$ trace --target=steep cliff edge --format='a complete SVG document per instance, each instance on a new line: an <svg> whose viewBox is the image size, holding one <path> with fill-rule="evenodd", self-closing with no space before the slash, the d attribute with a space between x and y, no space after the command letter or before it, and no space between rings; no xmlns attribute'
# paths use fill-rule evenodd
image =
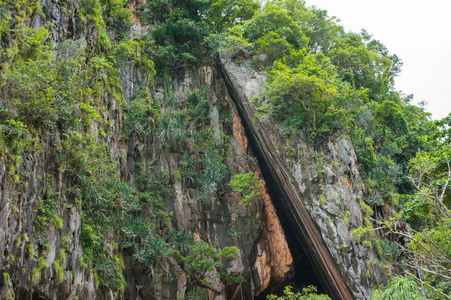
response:
<svg viewBox="0 0 451 300"><path fill-rule="evenodd" d="M136 39L146 32L137 15L130 15L143 1L66 1L45 0L2 4L1 15L12 19L0 42L5 51L0 53L0 225L0 297L7 299L174 299L178 298L239 299L261 299L296 280L295 270L311 264L322 285L335 299L366 299L371 285L384 279L378 267L371 262L372 253L355 243L349 232L363 223L359 200L362 193L353 147L347 139L337 138L314 146L302 135L283 136L277 120L256 117L252 99L264 89L265 75L255 71L246 60L239 65L224 55L217 65L199 64L159 73L155 79L155 65L144 50L147 41ZM228 184L236 174L250 174L266 180L265 186L257 184L258 195L242 206L243 196ZM297 240L291 250L280 218ZM303 247L306 258L292 257L298 247ZM297 288L312 283L306 279Z"/></svg>
<svg viewBox="0 0 451 300"><path fill-rule="evenodd" d="M200 200L199 174L188 173L188 169L202 173L215 171L199 165L207 157L196 149L201 141L189 136L183 136L175 139L165 134L160 123L149 126L149 134L141 138L135 131L124 139L120 112L109 114L118 130L106 129L110 158L120 171L116 176L139 191L138 180L168 180L165 184L144 191L152 193L164 188L164 204L171 220L168 230L194 233L196 241L205 241L214 248L236 247L240 256L224 262L226 274L243 278L244 282L239 284L221 277L216 270L204 275L213 280L209 288L208 299L236 299L262 296L279 288L293 275L293 261L272 202L264 187L260 188L261 196L253 199L250 206L240 206L241 195L230 190L228 183L234 174L250 172L260 173L251 151L237 111L219 74L213 68L203 67L196 73L187 70L186 76L171 83L173 105L163 108L161 114L172 112L165 121L170 121L175 111L184 113L188 110L187 97L200 89L208 89L209 99L203 99L209 131L202 138L204 143L224 140L216 154L225 174L208 198ZM104 299L120 298L131 299L172 299L185 296L187 292L196 290L196 285L187 277L198 276L175 256L169 257L169 263L162 261L163 275L149 275L150 271L135 261L128 249L122 248L123 229L105 238L103 247L107 247L107 261L121 255L126 265L123 271L126 283L124 294L118 293L114 284L110 286L96 286L94 276L105 276L101 272L82 265L83 249L80 242L83 238L83 208L77 200L70 187L78 188L69 171L55 166L54 147L61 147L60 133L54 132L54 137L40 136L41 146L39 153L23 153L24 164L19 164L20 186L6 171L11 163L6 159L1 160L0 166L1 208L0 214L3 226L0 230L1 271L10 275L10 285L17 299L36 297L44 299L64 299L72 297ZM61 220L61 225L55 225L51 218L44 228L36 226L38 219L44 214L42 202L58 201L53 211ZM55 264L59 259L62 248L66 258L60 263L64 268L63 281L57 282ZM39 259L49 267L39 270L40 279L33 279L32 270L39 268ZM163 87L157 85L156 97L164 102ZM190 126L191 122L185 119L186 123L172 124L172 130L182 130L178 126ZM146 173L142 166L147 164Z"/></svg>
<svg viewBox="0 0 451 300"><path fill-rule="evenodd" d="M2 280L0 291L3 298L28 299L169 299L189 297L206 297L210 299L233 299L261 297L279 288L293 276L293 261L273 205L264 187L259 185L260 196L252 198L248 206L239 205L242 196L230 188L229 183L232 175L247 173L260 174L235 106L221 77L215 68L200 66L151 80L154 74L153 63L143 55L139 44L129 41L146 31L135 15L130 26L111 15L103 20L101 14L111 8L94 6L91 1L34 1L23 11L13 5L4 4L11 17L21 21L12 25L21 28L4 35L2 43L10 52L2 58L1 128L0 179L0 269ZM23 50L20 45L28 36L35 41ZM129 7L138 6L138 1L129 1ZM125 40L113 42L120 33ZM34 83L36 98L31 92Z"/></svg>
<svg viewBox="0 0 451 300"><path fill-rule="evenodd" d="M257 105L252 101L254 97L261 97L264 92L265 75L251 67L250 61L242 60L238 64L227 54L221 54L219 64L225 79L246 126L248 134L252 136L253 148L258 155L259 161L267 171L267 180L273 181L274 188L280 197L275 200L292 227L297 239L308 256L314 263L314 270L324 286L335 299L368 299L369 287L385 280L379 266L370 264L368 258L373 255L351 238L351 231L363 224L363 216L359 204L363 194L362 186L356 186L361 180L356 163L357 159L350 141L342 138L330 138L325 144L314 147L305 135L283 136L281 124L274 119L256 117Z"/></svg>

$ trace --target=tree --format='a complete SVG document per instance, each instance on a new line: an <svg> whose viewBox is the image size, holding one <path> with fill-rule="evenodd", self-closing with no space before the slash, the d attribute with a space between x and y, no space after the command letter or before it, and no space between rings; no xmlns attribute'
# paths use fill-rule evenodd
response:
<svg viewBox="0 0 451 300"><path fill-rule="evenodd" d="M257 11L249 22L246 22L245 27L246 33L251 41L255 41L259 38L271 32L274 32L298 49L307 45L308 39L305 34L301 31L301 27L296 22L290 15L289 12L279 5L269 2L268 2L261 11Z"/></svg>
<svg viewBox="0 0 451 300"><path fill-rule="evenodd" d="M212 0L210 4L209 8L206 12L206 21L218 32L222 31L246 20L251 19L254 14L260 7L259 1L254 0Z"/></svg>
<svg viewBox="0 0 451 300"><path fill-rule="evenodd" d="M280 61L276 61L270 75L266 96L270 99L270 104L259 108L262 112L266 111L276 115L280 118L284 120L292 118L300 119L300 124L306 125L310 125L313 131L326 132L332 130L329 126L331 121L337 116L337 111L332 104L338 94L336 86L334 84L334 76L333 69L328 68L328 61L322 54L314 55L307 55L302 51L291 51L291 59L296 63L293 68L289 68Z"/></svg>
<svg viewBox="0 0 451 300"><path fill-rule="evenodd" d="M400 195L401 203L401 216L410 223L403 226L397 219L384 220L377 222L378 228L359 229L355 233L367 234L374 231L378 231L386 236L391 236L403 254L404 259L398 261L399 268L422 286L428 296L437 299L448 299L451 294L451 236L451 214L449 207L451 172L451 164L448 134L447 119L437 122L436 132L431 135L428 139L440 138L429 144L430 151L420 151L410 161L408 167L410 171L407 177L415 189L414 193L406 195ZM393 299L382 296L380 299Z"/></svg>
<svg viewBox="0 0 451 300"><path fill-rule="evenodd" d="M351 83L357 88L369 88L369 95L371 99L377 99L388 93L394 74L391 69L392 63L389 58L379 53L375 48L367 47L362 39L360 35L351 33L349 34L343 34L337 41L335 46L327 53L333 64L337 66L341 77L345 80Z"/></svg>
<svg viewBox="0 0 451 300"><path fill-rule="evenodd" d="M275 60L280 59L287 55L294 47L284 39L280 37L280 35L272 31L259 38L256 42L258 47L257 46L256 56L263 54L267 56L265 62L264 60L265 65L271 65Z"/></svg>
<svg viewBox="0 0 451 300"><path fill-rule="evenodd" d="M313 52L318 53L320 52L326 54L331 47L336 43L337 39L343 31L342 27L336 24L337 20L335 17L329 17L326 10L321 10L314 8L308 10L305 6L305 1L301 0L278 0L277 4L285 9L293 20L301 27L301 31L305 34L308 39L307 50Z"/></svg>
<svg viewBox="0 0 451 300"><path fill-rule="evenodd" d="M211 280L211 274L216 271L217 271L223 276L236 282L242 282L242 278L229 275L224 272L225 267L222 261L229 260L239 257L239 250L235 247L226 247L219 251L204 241L199 241L194 244L186 255L182 255L180 252L176 251L177 256L180 260L187 275L189 283L207 289L218 292L216 287Z"/></svg>

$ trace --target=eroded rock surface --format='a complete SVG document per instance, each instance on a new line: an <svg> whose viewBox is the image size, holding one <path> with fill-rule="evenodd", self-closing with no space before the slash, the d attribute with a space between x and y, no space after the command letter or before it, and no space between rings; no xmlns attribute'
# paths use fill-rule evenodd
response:
<svg viewBox="0 0 451 300"><path fill-rule="evenodd" d="M231 260L224 260L225 272L229 275L245 279L241 284L223 277L216 269L207 274L210 282L207 294L209 299L236 299L257 297L278 289L293 275L293 260L272 202L264 187L260 187L261 197L254 197L250 206L239 205L241 194L232 191L228 184L233 175L251 172L260 174L235 105L222 78L215 67L206 66L171 77L168 86L157 80L153 92L153 101L159 101L162 115L168 111L184 114L188 111L187 99L191 94L206 90L208 111L208 124L212 129L214 137L224 142L224 149L217 149L221 161L225 166L224 177L217 185L212 197L202 202L195 196L200 184L195 178L181 177L181 157L186 154L197 167L202 154L196 148L194 124L189 119L184 125L191 135L169 141L170 137L152 116L148 116L146 136L124 128L124 106L109 94L102 95L102 118L109 121L101 125L93 122L87 130L97 139L108 144L109 158L116 168L116 180L137 190L137 178L142 175L138 166L147 166L146 179L150 181L161 173L167 174L169 196L165 198L167 211L172 213L170 227L178 231L187 231L219 250L228 247L237 247L239 256ZM56 154L62 147L62 132L55 130L38 137L39 151L21 154L23 162L18 167L19 179L7 173L13 161L0 159L0 272L9 274L10 278L7 286L2 286L1 295L7 292L17 299L120 299L172 299L186 297L191 287L186 266L174 255L160 266L164 275L156 275L138 265L120 245L121 232L106 233L104 244L109 246L104 250L110 260L120 254L126 266L122 272L127 283L123 294L97 285L94 272L90 266L81 266L80 259L84 251L81 241L83 210L81 204L82 196L77 175L58 164ZM58 47L67 39L76 39L81 46L95 43L97 33L94 26L82 29L78 28L79 17L73 5L75 1L63 2L47 0L42 2L42 15L34 19L32 26L36 28L48 21L54 22L51 35ZM119 73L122 79L122 89L125 100L129 102L133 100L137 88L145 82L139 67L130 60L124 60ZM61 219L61 225L50 221L43 227L37 227L35 222L42 200L58 201L55 212ZM55 263L62 248L65 252L65 259L61 262L64 277L62 282L56 283ZM41 257L47 266L39 271L40 279L33 282L32 273ZM145 30L135 16L130 35L141 35ZM129 5L139 5L137 0ZM172 95L164 94L169 89ZM30 246L34 252L30 256Z"/></svg>
<svg viewBox="0 0 451 300"><path fill-rule="evenodd" d="M256 118L256 104L252 102L252 98L264 96L265 75L252 68L249 61L242 61L238 65L228 54L221 54L220 59L220 66L242 117L248 128L249 134L253 136L255 151L259 153L260 163L267 165L269 176L273 179L283 197L276 200L282 202L280 206L285 212L290 223L297 233L297 238L314 263L316 272L325 287L335 299L367 299L370 287L383 280L385 276L375 271L373 267L368 268L369 258L374 255L357 243L351 235L351 231L362 225L364 217L360 209L363 193L363 184L357 166L357 159L350 141L342 137L330 138L319 145L313 145L302 132L297 135L283 135L281 123L272 118Z"/></svg>
<svg viewBox="0 0 451 300"><path fill-rule="evenodd" d="M359 202L363 192L352 144L345 138L331 139L314 148L303 135L285 137L281 132L281 124L270 118L256 118L252 99L264 91L265 74L255 71L248 62L249 52L239 53L244 60L240 66L227 57L221 57L221 66L204 66L179 72L167 78L157 77L151 88L150 100L158 105L160 117L166 113L184 117L182 134L168 134L168 127L154 115L146 115L145 134L128 129L124 124L127 104L133 101L140 87L148 83L139 66L131 59L124 58L119 70L121 90L126 103L120 103L112 94L100 94L99 114L104 122L93 122L83 130L92 134L93 140L107 144L107 159L113 163L115 171L114 179L137 192L139 181L152 181L161 174L165 174L167 194L164 198L165 213L172 213L168 228L179 232L188 231L197 242L204 241L219 250L229 247L237 247L239 256L222 262L227 275L243 278L243 283L227 279L218 268L208 272L209 288L194 284L187 266L174 254L151 270L137 263L128 250L121 248L121 230L105 233L104 254L112 264L118 256L122 257L124 266L122 272L127 284L122 293L98 284L96 271L80 259L84 251L81 241L84 214L81 202L85 201L78 176L66 165L59 162L65 132L58 129L33 133L37 141L36 150L21 152L18 165L8 158L0 158L0 273L10 276L0 286L0 297L20 299L181 299L198 288L206 288L208 299L245 299L262 298L288 284L294 275L294 261L275 207L281 210L288 217L296 236L325 287L335 299L366 299L372 282L385 280L379 267L371 263L371 253L356 243L350 232L363 223ZM28 26L36 29L51 22L50 35L55 43L55 51L65 51L60 45L69 40L77 47L92 47L97 43L98 31L93 21L82 28L76 0L59 1L43 0L41 4L42 14L35 16ZM202 139L196 138L197 130L193 115L189 118L189 96L203 93L206 100L207 117L205 123L218 146L215 150L224 169L224 176L213 184L214 192L206 199L201 200L198 193L202 185L198 179L204 171L200 166L207 158L204 149L198 150ZM239 205L242 195L232 191L229 182L234 174L254 173L258 177L268 179L266 185L276 187L270 195L266 187L258 186L260 196L253 198L249 206ZM35 226L41 202L51 200L58 204L53 212L62 222L49 221L43 226ZM147 32L136 15L128 33L131 39ZM188 165L201 174L182 175ZM63 267L63 275L57 284L56 266ZM129 7L134 8L142 4L141 0L128 1ZM1 92L0 103L6 103L7 92ZM64 259L58 258L62 248L65 254ZM253 155L264 158L259 164ZM38 268L38 262L47 266Z"/></svg>

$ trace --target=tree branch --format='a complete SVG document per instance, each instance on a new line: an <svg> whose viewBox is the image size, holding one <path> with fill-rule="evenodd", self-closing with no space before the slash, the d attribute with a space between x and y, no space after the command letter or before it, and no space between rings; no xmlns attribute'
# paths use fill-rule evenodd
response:
<svg viewBox="0 0 451 300"><path fill-rule="evenodd" d="M304 109L312 113L313 115L313 130L316 130L316 114L314 110L310 109L307 108L304 101L302 100L298 97L294 95L291 96L297 101L301 103Z"/></svg>

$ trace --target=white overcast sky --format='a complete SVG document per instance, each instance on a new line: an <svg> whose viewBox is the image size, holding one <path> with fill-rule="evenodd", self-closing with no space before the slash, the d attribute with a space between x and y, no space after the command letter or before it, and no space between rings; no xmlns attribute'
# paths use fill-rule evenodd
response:
<svg viewBox="0 0 451 300"><path fill-rule="evenodd" d="M414 103L425 100L427 103L426 110L432 113L432 118L437 119L447 116L451 111L451 1L447 0L349 0L305 0L307 6L314 6L318 8L327 10L329 16L335 16L341 20L341 25L348 31L359 33L362 28L366 29L376 39L382 42L390 52L399 56L404 63L401 74L396 78L396 89L400 90L406 94L415 94Z"/></svg>

